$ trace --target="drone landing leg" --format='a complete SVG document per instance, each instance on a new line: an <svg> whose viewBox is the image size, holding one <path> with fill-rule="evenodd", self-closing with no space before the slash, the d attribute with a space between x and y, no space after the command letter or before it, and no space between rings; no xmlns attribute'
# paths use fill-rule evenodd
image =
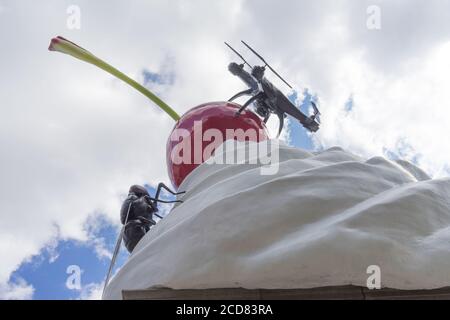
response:
<svg viewBox="0 0 450 320"><path fill-rule="evenodd" d="M236 99L241 96L246 95L250 95L252 93L252 89L248 89L243 91L242 91L236 94L228 100L230 102Z"/></svg>
<svg viewBox="0 0 450 320"><path fill-rule="evenodd" d="M244 104L236 113L235 116L239 116L241 112L253 102L258 99L262 97L262 95L263 94L259 93L258 94L252 97L246 102Z"/></svg>

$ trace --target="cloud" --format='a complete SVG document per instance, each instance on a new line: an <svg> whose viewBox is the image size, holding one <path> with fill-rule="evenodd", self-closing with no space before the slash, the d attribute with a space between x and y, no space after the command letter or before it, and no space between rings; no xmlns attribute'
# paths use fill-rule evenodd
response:
<svg viewBox="0 0 450 320"><path fill-rule="evenodd" d="M110 227L111 225L108 217L103 214L95 214L86 218L83 228L88 238L84 242L85 244L93 249L96 255L99 260L105 259L110 260L113 254L109 249L106 243L106 235L103 235L102 231L106 228ZM117 228L116 232L119 233L119 229Z"/></svg>
<svg viewBox="0 0 450 320"><path fill-rule="evenodd" d="M103 288L103 282L101 283L91 283L82 287L79 298L82 300L100 300L102 296Z"/></svg>
<svg viewBox="0 0 450 320"><path fill-rule="evenodd" d="M336 70L335 76L344 78L344 74L349 72L353 75L339 83L352 89L353 107L349 112L343 108L326 108L324 113L322 130L318 138L319 143L326 146L331 146L337 144L366 156L370 156L389 152L393 152L405 159L415 161L425 170L435 176L441 176L450 174L445 169L450 160L442 150L450 148L450 142L437 138L448 135L450 122L450 113L447 108L450 95L446 88L450 80L450 62L447 58L450 54L450 42L434 46L419 62L415 60L402 62L406 72L398 74L394 77L387 76L381 71L368 64L359 57L355 56L350 59L339 61L340 71ZM327 102L336 100L331 97L327 97Z"/></svg>
<svg viewBox="0 0 450 320"><path fill-rule="evenodd" d="M14 282L9 282L0 284L0 300L18 300L31 299L34 293L34 289L32 285L27 284L25 280L19 278Z"/></svg>
<svg viewBox="0 0 450 320"><path fill-rule="evenodd" d="M66 24L68 1L13 1L3 4L0 34L6 49L0 52L1 88L0 147L2 151L0 162L0 201L1 207L0 242L0 283L4 291L30 287L23 283L17 286L8 282L11 273L25 260L41 251L52 238L92 241L85 224L89 216L102 213L109 223L117 224L120 203L130 184L168 182L165 161L165 142L174 122L145 98L117 80L87 64L46 50L50 38L59 34L73 40L142 82L144 70L175 75L173 84L147 84L180 113L206 101L225 100L243 88L243 84L227 72L227 64L237 59L223 45L224 39L237 47L254 64L259 61L239 44L240 39L246 40L266 58L277 71L301 92L305 87L318 96L322 113L322 126L314 140L319 147L340 145L356 153L367 156L397 151L407 144L406 157L415 157L418 164L437 176L447 174L450 161L443 150L448 150L449 107L449 46L450 20L445 17L450 5L441 1L342 1L169 1L133 2L111 1L107 4L89 1L77 1L81 11L81 30L68 30ZM366 29L367 5L376 4L381 7L382 27L378 32ZM100 239L97 247L99 256L109 257ZM268 77L284 91L288 89L269 72ZM274 116L269 126L275 135L278 124ZM352 111L343 108L351 96L353 103Z"/></svg>

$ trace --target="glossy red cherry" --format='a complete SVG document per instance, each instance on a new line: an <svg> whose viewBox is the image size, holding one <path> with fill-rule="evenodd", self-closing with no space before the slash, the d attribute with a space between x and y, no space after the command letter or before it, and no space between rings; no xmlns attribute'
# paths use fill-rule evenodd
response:
<svg viewBox="0 0 450 320"><path fill-rule="evenodd" d="M265 125L261 118L251 111L247 110L243 111L239 116L235 115L240 106L239 104L228 102L210 102L198 106L191 109L187 112L177 121L167 142L166 152L168 173L173 185L178 188L187 175L195 169L200 164L207 160L209 152L214 149L228 139L254 141L262 141L268 139L268 133ZM230 135L230 129L233 130L241 129L245 131L252 128L256 134L253 136L239 137L239 135ZM222 135L222 141L216 138L219 133Z"/></svg>

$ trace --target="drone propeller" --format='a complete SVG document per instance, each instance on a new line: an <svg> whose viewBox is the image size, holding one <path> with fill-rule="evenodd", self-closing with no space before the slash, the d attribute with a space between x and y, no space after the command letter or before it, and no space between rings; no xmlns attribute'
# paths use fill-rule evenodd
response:
<svg viewBox="0 0 450 320"><path fill-rule="evenodd" d="M240 54L232 47L226 42L224 42L225 44L226 45L237 55L243 60L245 64L247 64L252 70L252 66L245 60L241 54Z"/></svg>
<svg viewBox="0 0 450 320"><path fill-rule="evenodd" d="M242 40L240 41L249 49L259 58L263 61L268 68L279 78L290 88L292 89L292 86L277 73L264 59L262 56L261 56L245 42Z"/></svg>

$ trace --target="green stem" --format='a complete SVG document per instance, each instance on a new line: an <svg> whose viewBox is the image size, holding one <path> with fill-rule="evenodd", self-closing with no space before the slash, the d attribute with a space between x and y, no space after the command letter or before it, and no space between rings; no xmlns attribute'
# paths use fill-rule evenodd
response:
<svg viewBox="0 0 450 320"><path fill-rule="evenodd" d="M98 67L115 76L128 84L140 92L151 100L167 113L170 116L176 121L180 119L180 116L168 105L158 97L150 91L140 84L123 73L102 60L98 59L94 64Z"/></svg>
<svg viewBox="0 0 450 320"><path fill-rule="evenodd" d="M83 48L68 40L61 37L52 39L49 50L54 51L58 51L72 56L76 58L94 65L100 68L125 82L143 94L155 103L177 122L181 117L168 105L158 97L140 84L123 73Z"/></svg>

